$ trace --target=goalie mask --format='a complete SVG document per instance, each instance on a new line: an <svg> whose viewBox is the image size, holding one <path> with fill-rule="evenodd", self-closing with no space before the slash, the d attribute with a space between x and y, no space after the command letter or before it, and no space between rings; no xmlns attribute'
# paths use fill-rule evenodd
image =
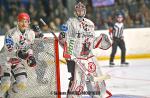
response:
<svg viewBox="0 0 150 98"><path fill-rule="evenodd" d="M27 29L28 27L29 29L30 20L30 16L26 13L23 12L21 13L17 16L18 26L21 31L23 31Z"/></svg>
<svg viewBox="0 0 150 98"><path fill-rule="evenodd" d="M85 5L80 2L76 4L75 7L75 14L78 18L82 18L85 17L86 12L86 8Z"/></svg>

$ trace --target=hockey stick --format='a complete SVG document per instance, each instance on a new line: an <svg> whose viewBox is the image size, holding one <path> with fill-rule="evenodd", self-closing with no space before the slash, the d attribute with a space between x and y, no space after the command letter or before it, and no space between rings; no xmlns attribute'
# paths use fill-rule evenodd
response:
<svg viewBox="0 0 150 98"><path fill-rule="evenodd" d="M49 31L57 40L58 38L53 31L49 28ZM40 18L40 20L43 25L48 27L48 26L42 18Z"/></svg>

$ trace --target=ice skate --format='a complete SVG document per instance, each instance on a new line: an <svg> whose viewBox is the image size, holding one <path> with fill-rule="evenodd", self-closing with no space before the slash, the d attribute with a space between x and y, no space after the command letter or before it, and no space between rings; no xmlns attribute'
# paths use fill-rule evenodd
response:
<svg viewBox="0 0 150 98"><path fill-rule="evenodd" d="M10 97L11 95L9 91L7 91L4 96L4 98L12 98Z"/></svg>
<svg viewBox="0 0 150 98"><path fill-rule="evenodd" d="M125 67L129 66L129 63L127 62L122 62L121 65L121 67Z"/></svg>
<svg viewBox="0 0 150 98"><path fill-rule="evenodd" d="M115 63L114 62L110 62L109 65L109 67L114 67Z"/></svg>

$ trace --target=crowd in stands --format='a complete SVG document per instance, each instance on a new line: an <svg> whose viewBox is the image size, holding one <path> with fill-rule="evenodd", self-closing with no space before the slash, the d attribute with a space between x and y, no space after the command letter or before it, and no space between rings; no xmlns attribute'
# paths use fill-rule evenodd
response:
<svg viewBox="0 0 150 98"><path fill-rule="evenodd" d="M124 23L125 21L125 27L128 28L134 28L138 27L136 28L143 27L149 27L150 25L150 0L115 0L115 4L111 6L100 7L94 8L93 14L95 14L95 16L93 18L95 22L97 29L107 29L108 25L108 23L113 21L115 18L115 14L119 12L123 13L123 14L125 18ZM92 14L90 14L89 15L92 19Z"/></svg>
<svg viewBox="0 0 150 98"><path fill-rule="evenodd" d="M67 0L0 0L0 35L3 34L11 28L17 25L17 16L19 12L23 12L24 11L30 14L31 18L31 25L34 24L39 24L43 31L46 32L48 28L47 26L42 26L42 25L39 21L40 18L43 18L51 29L57 32L57 30L58 32L61 24L62 24L70 17L68 11L68 5ZM106 29L108 28L108 24L109 22L113 22L116 12L121 12L124 14L125 20L125 26L126 28L139 27L150 27L150 0L115 0L115 4L110 6L97 7L93 7L92 5L92 1L91 0L87 0L87 13L86 17L87 17L93 21L95 23L96 29Z"/></svg>

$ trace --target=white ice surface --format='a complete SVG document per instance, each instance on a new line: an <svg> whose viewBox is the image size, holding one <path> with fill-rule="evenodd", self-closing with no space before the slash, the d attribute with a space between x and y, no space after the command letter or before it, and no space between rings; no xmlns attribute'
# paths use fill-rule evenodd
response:
<svg viewBox="0 0 150 98"><path fill-rule="evenodd" d="M132 95L145 96L146 98L150 97L150 59L139 59L137 60L128 60L129 64L130 63L128 67L108 67L109 62L107 61L99 61L99 65L103 67L100 69L104 72L102 73L107 73L111 75L111 79L106 81L107 89L114 95L122 94L127 95ZM66 92L68 88L68 83L69 83L68 79L70 76L67 71L67 66L63 64L60 65L61 81L61 90L62 92ZM116 66L120 65L120 60L115 60L115 62ZM65 98L65 95L61 95L64 97L62 98Z"/></svg>

